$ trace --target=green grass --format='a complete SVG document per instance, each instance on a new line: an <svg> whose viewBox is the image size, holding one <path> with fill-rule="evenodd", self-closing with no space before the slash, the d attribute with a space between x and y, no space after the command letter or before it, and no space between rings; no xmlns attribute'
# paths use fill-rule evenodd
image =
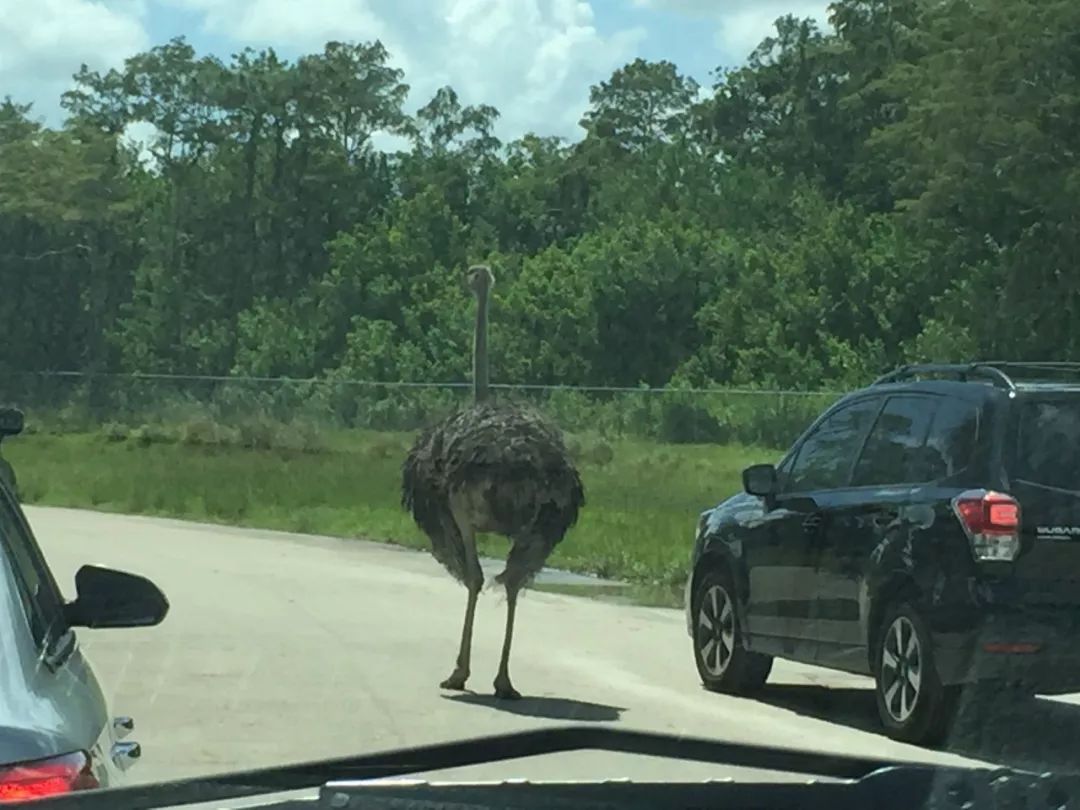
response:
<svg viewBox="0 0 1080 810"><path fill-rule="evenodd" d="M25 435L4 445L4 453L17 470L21 497L28 503L171 517L272 529L379 540L417 548L426 548L426 539L399 506L400 463L413 437L409 434L350 431L322 437L318 449L263 449L201 442L179 436L124 431L111 427L97 433ZM736 446L670 445L571 436L586 488L587 504L578 523L550 559L551 566L633 582L643 591L678 588L685 576L697 514L740 488L740 469L751 463L776 458L775 451ZM504 555L507 542L498 536L480 538L483 554ZM648 601L665 602L654 594Z"/></svg>

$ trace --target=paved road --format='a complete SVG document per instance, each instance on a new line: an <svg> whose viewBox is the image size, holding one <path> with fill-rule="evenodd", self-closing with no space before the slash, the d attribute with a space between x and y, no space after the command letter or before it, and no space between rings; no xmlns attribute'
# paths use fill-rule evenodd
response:
<svg viewBox="0 0 1080 810"><path fill-rule="evenodd" d="M869 680L778 661L763 699L747 700L705 693L699 685L679 611L621 606L575 597L529 591L520 603L511 673L525 701L498 705L489 698L502 635L504 602L494 590L480 597L470 695L450 696L436 686L453 666L465 595L426 554L364 543L69 510L26 509L57 577L69 596L77 566L90 561L148 575L164 589L173 605L169 617L156 629L82 631L80 637L117 712L134 715L145 758L131 773L133 780L150 781L351 754L568 722L621 724L626 727L901 759L1002 763L1026 767L1074 764L1080 733L1080 708L1070 702L1041 700L1012 708L989 725L963 720L949 752L931 752L895 743L879 734ZM468 770L468 777L673 778L742 775L733 771L596 753Z"/></svg>

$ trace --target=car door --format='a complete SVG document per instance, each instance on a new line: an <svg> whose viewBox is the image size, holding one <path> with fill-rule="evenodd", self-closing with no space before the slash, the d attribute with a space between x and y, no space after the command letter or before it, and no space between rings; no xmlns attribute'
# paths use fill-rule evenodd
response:
<svg viewBox="0 0 1080 810"><path fill-rule="evenodd" d="M881 395L868 395L841 403L810 429L797 444L778 481L779 492L771 509L766 512L757 530L749 568L748 624L753 634L772 637L781 646L776 652L798 658L812 657L815 649L814 622L818 536L822 527L821 504L832 489L847 485L856 458L884 400Z"/></svg>
<svg viewBox="0 0 1080 810"><path fill-rule="evenodd" d="M864 626L869 607L867 580L874 551L890 532L900 531L903 509L909 504L914 487L933 474L925 459L927 439L942 397L930 394L906 393L889 396L869 433L855 465L850 485L833 491L824 510L824 527L816 560L816 636L819 642L818 659L823 665L859 672L868 671Z"/></svg>

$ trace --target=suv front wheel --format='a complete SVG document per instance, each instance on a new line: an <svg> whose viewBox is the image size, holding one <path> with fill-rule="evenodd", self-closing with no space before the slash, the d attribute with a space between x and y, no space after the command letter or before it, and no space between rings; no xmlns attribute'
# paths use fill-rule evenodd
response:
<svg viewBox="0 0 1080 810"><path fill-rule="evenodd" d="M956 707L956 690L948 689L940 683L934 663L931 637L925 623L910 604L900 603L885 612L877 639L875 661L876 701L880 718L891 738L918 745L934 745L942 741L949 729Z"/></svg>
<svg viewBox="0 0 1080 810"><path fill-rule="evenodd" d="M761 688L768 678L773 661L771 657L750 652L743 647L734 592L729 576L724 571L710 570L702 576L695 588L692 599L694 630L693 636L695 660L703 685L711 691L733 694L747 694Z"/></svg>

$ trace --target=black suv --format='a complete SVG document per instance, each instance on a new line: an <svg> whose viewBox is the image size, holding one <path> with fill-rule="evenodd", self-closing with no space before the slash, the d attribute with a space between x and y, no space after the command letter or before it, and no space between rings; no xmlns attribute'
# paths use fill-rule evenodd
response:
<svg viewBox="0 0 1080 810"><path fill-rule="evenodd" d="M946 735L963 684L1046 693L1080 692L1080 436L1080 363L974 363L904 367L843 398L825 411L794 444L778 465L756 465L743 471L744 491L700 515L686 592L686 614L698 671L707 689L748 694L767 680L774 656L875 677L879 715L890 737L919 744L935 744Z"/></svg>

